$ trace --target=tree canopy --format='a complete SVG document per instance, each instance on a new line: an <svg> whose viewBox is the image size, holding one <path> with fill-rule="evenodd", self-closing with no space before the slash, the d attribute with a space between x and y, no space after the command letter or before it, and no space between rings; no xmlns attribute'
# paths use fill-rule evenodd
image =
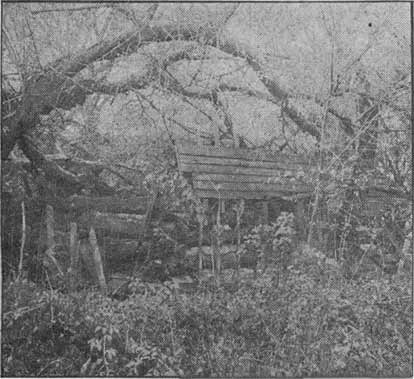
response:
<svg viewBox="0 0 414 379"><path fill-rule="evenodd" d="M76 6L27 4L6 4L3 31L5 38L3 91L10 107L5 107L1 157L7 158L17 141L57 112L63 115L64 128L74 128L75 122L94 121L104 133L109 129L123 136L128 125L144 135L164 124L162 132L196 134L208 138L217 127L223 136L237 132L253 145L272 143L281 148L301 142L310 147L309 141L320 139L323 108L327 106L330 125L326 132L342 141L342 134L352 138L360 128L356 103L360 97L381 106L381 116L387 129L387 119L399 120L399 129L408 129L410 100L409 81L409 22L407 9L402 5L383 4L379 5L362 4L323 7L319 4L268 4L258 7L251 4L132 4L117 5L109 4ZM92 113L86 109L94 106Z"/></svg>

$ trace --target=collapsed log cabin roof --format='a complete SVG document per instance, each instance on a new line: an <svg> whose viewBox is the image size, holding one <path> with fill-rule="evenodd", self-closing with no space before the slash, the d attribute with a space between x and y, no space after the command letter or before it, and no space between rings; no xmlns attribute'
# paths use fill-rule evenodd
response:
<svg viewBox="0 0 414 379"><path fill-rule="evenodd" d="M191 179L196 195L202 198L237 199L263 199L298 194L311 194L313 187L299 179L301 172L307 168L308 164L304 160L291 158L281 154L273 154L265 151L244 149L207 146L198 146L180 145L177 150L178 166L182 173L191 175Z"/></svg>
<svg viewBox="0 0 414 379"><path fill-rule="evenodd" d="M304 180L305 172L309 172L313 166L311 160L299 157L293 157L282 154L277 154L261 150L208 146L202 146L183 144L177 144L177 161L179 171L189 178L197 196L201 198L236 199L246 199L291 198L291 199L311 196L315 186ZM386 178L370 177L362 188L365 189L362 194L370 202L380 201L384 204L392 204L396 202L406 202L411 199L411 195L393 187L392 182ZM381 207L377 207L379 212Z"/></svg>

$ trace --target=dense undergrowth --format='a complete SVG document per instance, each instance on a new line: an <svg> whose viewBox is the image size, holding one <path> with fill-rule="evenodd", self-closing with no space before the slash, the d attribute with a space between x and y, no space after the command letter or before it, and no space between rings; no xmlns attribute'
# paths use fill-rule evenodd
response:
<svg viewBox="0 0 414 379"><path fill-rule="evenodd" d="M410 275L403 273L387 276L373 274L350 279L343 277L341 267L316 250L305 248L296 250L282 280L271 267L255 278L247 277L231 288L201 285L190 292L179 291L172 283L154 284L136 280L129 285L129 296L121 300L112 299L91 291L69 294L40 289L30 282L23 280L5 283L3 289L3 320L2 375L21 376L131 376L154 375L211 376L412 376L412 304Z"/></svg>

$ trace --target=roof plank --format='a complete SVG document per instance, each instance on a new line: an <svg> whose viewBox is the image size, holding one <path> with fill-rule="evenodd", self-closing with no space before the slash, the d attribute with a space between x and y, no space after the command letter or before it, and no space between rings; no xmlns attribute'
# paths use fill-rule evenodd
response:
<svg viewBox="0 0 414 379"><path fill-rule="evenodd" d="M264 168L268 169L289 170L299 170L304 169L303 164L297 162L291 161L283 161L281 160L272 162L268 161L253 160L223 157L194 156L182 155L180 158L182 164L186 164L192 166L196 169L199 169L198 165L207 165L230 166L237 168L241 167L250 168Z"/></svg>
<svg viewBox="0 0 414 379"><path fill-rule="evenodd" d="M199 156L224 158L243 159L256 161L269 162L288 161L292 162L294 161L298 163L307 164L308 160L303 157L292 157L285 154L278 153L259 150L236 148L221 147L201 145L181 145L177 147L179 155Z"/></svg>
<svg viewBox="0 0 414 379"><path fill-rule="evenodd" d="M262 168L255 168L237 167L231 166L209 165L201 165L203 164L194 165L185 163L181 163L180 171L185 172L189 172L195 174L220 174L224 175L229 174L248 176L260 176L275 177L280 176L281 170Z"/></svg>
<svg viewBox="0 0 414 379"><path fill-rule="evenodd" d="M277 154L263 151L211 146L199 146L178 146L177 153L179 170L184 173L192 173L194 191L200 198L213 198L232 199L236 198L253 199L260 199L289 196L308 193L312 192L312 186L305 184L296 178L298 171L306 171L310 164L302 159L294 158L281 154Z"/></svg>
<svg viewBox="0 0 414 379"><path fill-rule="evenodd" d="M288 193L294 192L295 193L308 192L313 189L309 186L295 182L289 183L285 183L281 184L275 183L271 184L267 183L250 183L246 182L236 183L229 183L223 182L217 183L205 181L193 181L194 189L197 190L210 190L219 192L232 191L242 192L247 191L273 193L279 193L283 192Z"/></svg>

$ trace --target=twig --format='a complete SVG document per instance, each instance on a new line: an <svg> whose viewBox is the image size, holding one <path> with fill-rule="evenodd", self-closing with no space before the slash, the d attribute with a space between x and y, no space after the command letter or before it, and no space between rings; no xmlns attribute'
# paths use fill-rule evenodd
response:
<svg viewBox="0 0 414 379"><path fill-rule="evenodd" d="M32 15L35 15L43 13L60 12L70 12L88 10L93 9L97 9L102 8L102 5L96 5L94 6L75 7L73 8L62 8L60 9L58 8L44 9L32 11L31 12Z"/></svg>
<svg viewBox="0 0 414 379"><path fill-rule="evenodd" d="M25 205L24 201L21 202L22 218L22 233L20 251L20 257L18 269L18 274L17 278L20 279L22 273L23 265L23 256L26 238L26 224L25 209Z"/></svg>

